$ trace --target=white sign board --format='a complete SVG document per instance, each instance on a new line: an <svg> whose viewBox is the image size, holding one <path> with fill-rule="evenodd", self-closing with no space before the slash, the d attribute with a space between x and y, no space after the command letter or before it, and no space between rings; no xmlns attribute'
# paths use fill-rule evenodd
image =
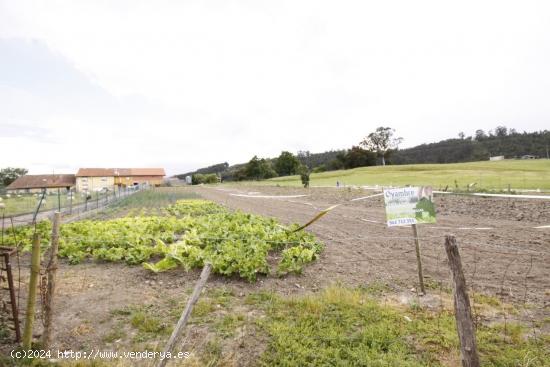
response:
<svg viewBox="0 0 550 367"><path fill-rule="evenodd" d="M427 186L421 187L409 187L393 189L384 189L384 198L387 223L388 227L395 226L404 226L422 223L436 223L435 212L435 207L433 201L433 192L431 187Z"/></svg>

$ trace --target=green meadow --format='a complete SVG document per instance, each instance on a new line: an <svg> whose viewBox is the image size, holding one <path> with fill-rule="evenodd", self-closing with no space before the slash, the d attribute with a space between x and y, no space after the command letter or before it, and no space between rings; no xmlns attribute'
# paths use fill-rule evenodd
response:
<svg viewBox="0 0 550 367"><path fill-rule="evenodd" d="M363 167L346 170L342 170L310 174L310 186L336 186L337 181L341 184L348 185L377 186L430 185L437 189L448 186L450 190L466 190L467 186L475 183L474 190L507 190L510 184L511 190L550 190L550 160L544 159L537 160L512 160L443 164L430 164L398 165ZM300 176L286 176L263 181L264 184L287 186L301 186Z"/></svg>

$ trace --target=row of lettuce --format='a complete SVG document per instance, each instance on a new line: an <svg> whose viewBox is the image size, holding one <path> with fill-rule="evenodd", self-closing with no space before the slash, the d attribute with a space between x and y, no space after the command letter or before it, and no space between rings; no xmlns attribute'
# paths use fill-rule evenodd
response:
<svg viewBox="0 0 550 367"><path fill-rule="evenodd" d="M304 231L295 231L297 224L285 227L273 219L229 210L212 202L201 200L181 200L165 208L163 216L146 216L126 217L107 220L85 220L61 225L59 255L76 264L87 258L117 262L125 262L132 265L139 264L152 271L157 272L179 267L189 270L202 267L205 262L210 262L215 273L228 276L236 275L253 282L259 274L268 274L274 271L279 274L300 273L305 265L315 260L324 247L313 235ZM47 220L39 223L34 227L19 227L6 229L4 233L4 244L20 247L24 251L30 251L34 232L39 234L44 251L50 244L51 222Z"/></svg>

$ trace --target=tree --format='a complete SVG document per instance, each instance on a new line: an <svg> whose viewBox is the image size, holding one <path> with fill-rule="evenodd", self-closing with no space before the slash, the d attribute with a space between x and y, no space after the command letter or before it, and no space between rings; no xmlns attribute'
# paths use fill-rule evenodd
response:
<svg viewBox="0 0 550 367"><path fill-rule="evenodd" d="M459 139L463 140L465 137L465 136L464 132L459 132L458 137L459 135Z"/></svg>
<svg viewBox="0 0 550 367"><path fill-rule="evenodd" d="M7 186L17 179L19 177L24 175L28 173L28 170L24 168L18 168L6 167L8 168L0 169L0 185Z"/></svg>
<svg viewBox="0 0 550 367"><path fill-rule="evenodd" d="M258 180L271 178L278 176L272 167L270 162L264 159L259 159L256 155L244 166L243 170L244 178Z"/></svg>
<svg viewBox="0 0 550 367"><path fill-rule="evenodd" d="M397 149L398 145L402 142L403 138L399 137L394 137L395 130L389 127L378 127L375 132L369 134L360 144L368 150L372 151L382 158L382 165L385 165L385 159L390 153L393 149Z"/></svg>
<svg viewBox="0 0 550 367"><path fill-rule="evenodd" d="M307 166L303 165L301 165L298 170L298 171L300 175L301 181L304 186L304 188L308 188L309 187L310 177L310 170Z"/></svg>
<svg viewBox="0 0 550 367"><path fill-rule="evenodd" d="M475 140L478 141L479 141L487 137L487 136L484 131L485 130L479 129L475 131Z"/></svg>
<svg viewBox="0 0 550 367"><path fill-rule="evenodd" d="M344 155L344 168L348 169L353 168L367 166L371 166L376 165L376 153L366 150L358 146L354 146Z"/></svg>
<svg viewBox="0 0 550 367"><path fill-rule="evenodd" d="M508 132L508 129L504 126L497 126L495 129L495 135L498 137L502 137L507 136Z"/></svg>
<svg viewBox="0 0 550 367"><path fill-rule="evenodd" d="M193 185L204 184L208 184L217 183L220 181L218 176L214 173L208 174L204 174L198 173L192 175L192 183Z"/></svg>
<svg viewBox="0 0 550 367"><path fill-rule="evenodd" d="M300 161L291 153L287 151L283 151L280 155L276 160L275 165L275 170L279 176L284 176L293 175L297 174L300 166Z"/></svg>
<svg viewBox="0 0 550 367"><path fill-rule="evenodd" d="M346 154L348 153L344 151L341 151L336 154L335 158L328 162L326 166L326 169L330 171L335 170L339 170L345 168Z"/></svg>

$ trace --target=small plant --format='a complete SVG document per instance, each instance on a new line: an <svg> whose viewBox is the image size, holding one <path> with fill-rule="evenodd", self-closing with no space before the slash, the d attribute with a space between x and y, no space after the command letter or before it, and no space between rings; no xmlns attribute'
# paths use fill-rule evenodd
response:
<svg viewBox="0 0 550 367"><path fill-rule="evenodd" d="M290 272L294 273L299 274L301 273L304 265L311 262L315 260L316 256L316 252L312 249L301 246L296 246L283 250L282 254L283 256L278 269L279 274L285 274Z"/></svg>
<svg viewBox="0 0 550 367"><path fill-rule="evenodd" d="M130 319L131 325L140 331L146 333L158 333L165 329L166 325L160 321L157 317L151 315L144 311L139 311L133 312Z"/></svg>

